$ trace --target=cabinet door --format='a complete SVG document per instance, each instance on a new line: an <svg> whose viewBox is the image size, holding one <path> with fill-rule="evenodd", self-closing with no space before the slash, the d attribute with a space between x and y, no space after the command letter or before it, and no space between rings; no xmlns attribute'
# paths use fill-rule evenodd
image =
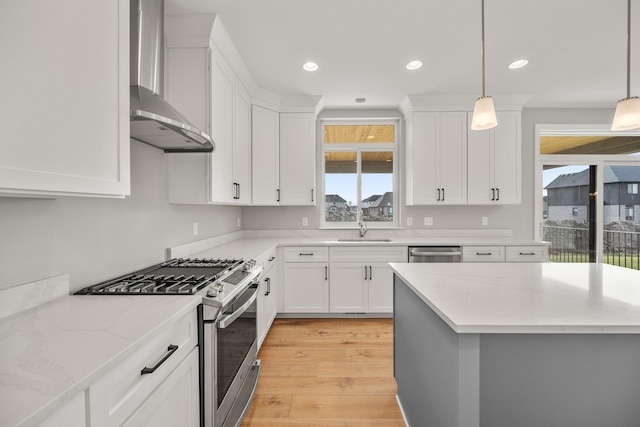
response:
<svg viewBox="0 0 640 427"><path fill-rule="evenodd" d="M387 263L375 263L371 265L369 281L369 296L368 307L370 312L378 312L389 313L393 312L393 270L389 267Z"/></svg>
<svg viewBox="0 0 640 427"><path fill-rule="evenodd" d="M198 352L196 347L167 378L131 416L122 426L127 427L173 427L177 426L196 427L200 426L199 417L199 375Z"/></svg>
<svg viewBox="0 0 640 427"><path fill-rule="evenodd" d="M521 161L520 112L510 111L512 112L497 112L498 126L489 130L475 131L470 131L468 141L468 204L512 204L521 202Z"/></svg>
<svg viewBox="0 0 640 427"><path fill-rule="evenodd" d="M251 105L249 95L245 93L243 89L236 85L235 100L234 131L233 158L233 181L236 185L236 202L242 204L251 204L251 138Z"/></svg>
<svg viewBox="0 0 640 427"><path fill-rule="evenodd" d="M276 267L272 267L269 271L265 273L261 282L258 297L258 323L257 327L258 331L258 347L260 347L266 336L271 325L277 314L277 271Z"/></svg>
<svg viewBox="0 0 640 427"><path fill-rule="evenodd" d="M325 263L285 263L284 280L284 308L285 312L329 312L329 278L328 265Z"/></svg>
<svg viewBox="0 0 640 427"><path fill-rule="evenodd" d="M439 203L444 204L466 204L467 198L467 112L447 112L440 114L440 129L437 146L437 156L438 186L441 190Z"/></svg>
<svg viewBox="0 0 640 427"><path fill-rule="evenodd" d="M43 422L36 427L70 427L68 426L81 427L86 426L85 396L85 392L81 392L70 401Z"/></svg>
<svg viewBox="0 0 640 427"><path fill-rule="evenodd" d="M233 133L234 99L235 95L234 82L232 71L218 52L214 50L212 54L212 61L211 76L212 80L211 109L212 118L211 129L212 137L215 143L215 150L211 155L211 180L210 185L211 201L222 203L235 203L236 188L233 184Z"/></svg>
<svg viewBox="0 0 640 427"><path fill-rule="evenodd" d="M494 130L494 161L493 165L494 177L494 186L497 190L497 203L502 204L512 204L521 203L521 161L520 112L513 112L498 112L497 116L499 124Z"/></svg>
<svg viewBox="0 0 640 427"><path fill-rule="evenodd" d="M315 186L316 154L315 131L315 115L311 113L280 113L280 205L315 205L316 201Z"/></svg>
<svg viewBox="0 0 640 427"><path fill-rule="evenodd" d="M129 2L124 0L92 3L90 8L84 0L58 2L37 0L33 1L0 1L0 50L3 54L0 83L0 114L3 131L0 147L0 195L70 195L122 197L130 194L129 69Z"/></svg>
<svg viewBox="0 0 640 427"><path fill-rule="evenodd" d="M411 183L412 190L412 200L407 204L420 205L435 204L438 198L436 146L439 132L439 117L438 113L417 112L412 114L411 123L411 143L407 153L407 164L412 165L408 169L407 181Z"/></svg>
<svg viewBox="0 0 640 427"><path fill-rule="evenodd" d="M251 119L252 125L251 137L252 141L252 205L279 205L278 195L279 181L279 114L269 109L254 105L252 109L252 115Z"/></svg>
<svg viewBox="0 0 640 427"><path fill-rule="evenodd" d="M368 311L368 279L369 271L368 267L360 263L331 263L330 268L331 277L329 289L330 305L330 312L347 313L351 313L356 312L363 313Z"/></svg>

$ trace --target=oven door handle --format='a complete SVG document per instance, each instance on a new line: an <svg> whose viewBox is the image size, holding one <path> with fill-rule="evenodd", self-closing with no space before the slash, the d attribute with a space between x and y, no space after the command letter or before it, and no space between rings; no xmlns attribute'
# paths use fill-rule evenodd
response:
<svg viewBox="0 0 640 427"><path fill-rule="evenodd" d="M232 313L227 315L221 316L216 323L219 329L224 329L230 325L239 317L256 301L257 297L257 288L253 288L253 295L240 307Z"/></svg>

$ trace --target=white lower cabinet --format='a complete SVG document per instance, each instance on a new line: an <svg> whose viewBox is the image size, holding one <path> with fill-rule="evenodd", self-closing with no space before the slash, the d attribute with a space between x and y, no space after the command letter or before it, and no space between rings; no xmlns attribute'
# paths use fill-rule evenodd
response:
<svg viewBox="0 0 640 427"><path fill-rule="evenodd" d="M195 427L199 426L199 392L196 312L190 313L167 327L148 341L122 363L92 385L89 389L89 419L91 427L140 426L176 426Z"/></svg>
<svg viewBox="0 0 640 427"><path fill-rule="evenodd" d="M284 311L290 313L324 313L329 312L329 275L327 262L311 262L307 263L291 262L285 262L284 279Z"/></svg>
<svg viewBox="0 0 640 427"><path fill-rule="evenodd" d="M261 346L277 313L277 288L277 267L275 261L275 255L272 259L271 256L260 281L257 302L257 321L258 349Z"/></svg>
<svg viewBox="0 0 640 427"><path fill-rule="evenodd" d="M197 348L194 348L185 360L181 362L178 366L152 393L122 426L127 427L152 427L199 426L199 369Z"/></svg>
<svg viewBox="0 0 640 427"><path fill-rule="evenodd" d="M530 245L518 246L514 245L482 246L463 246L463 262L548 262L548 246L544 244L538 245Z"/></svg>
<svg viewBox="0 0 640 427"><path fill-rule="evenodd" d="M364 312L368 311L369 288L368 283L369 266L358 263L332 263L330 266L330 275L331 279L329 288L330 296L330 312Z"/></svg>

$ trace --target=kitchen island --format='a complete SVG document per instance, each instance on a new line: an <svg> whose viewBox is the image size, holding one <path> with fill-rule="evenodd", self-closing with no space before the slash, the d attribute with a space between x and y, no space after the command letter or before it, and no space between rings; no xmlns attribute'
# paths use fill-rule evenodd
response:
<svg viewBox="0 0 640 427"><path fill-rule="evenodd" d="M611 426L630 427L640 425L640 272L603 264L524 263L512 264L464 264L390 264L394 271L394 373L398 386L398 398L410 426L507 427L591 427Z"/></svg>

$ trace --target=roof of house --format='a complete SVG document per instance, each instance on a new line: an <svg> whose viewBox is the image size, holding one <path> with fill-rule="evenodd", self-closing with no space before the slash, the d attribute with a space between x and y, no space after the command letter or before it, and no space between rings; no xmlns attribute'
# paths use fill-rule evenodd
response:
<svg viewBox="0 0 640 427"><path fill-rule="evenodd" d="M329 194L325 195L325 202L330 203L346 203L346 200L339 195L333 194Z"/></svg>
<svg viewBox="0 0 640 427"><path fill-rule="evenodd" d="M372 195L362 200L362 202L374 202L380 198L382 196L380 195Z"/></svg>
<svg viewBox="0 0 640 427"><path fill-rule="evenodd" d="M603 171L604 183L633 182L640 182L640 166L605 166ZM589 170L588 168L580 172L560 175L545 187L545 189L549 189L589 185Z"/></svg>
<svg viewBox="0 0 640 427"><path fill-rule="evenodd" d="M386 205L392 206L393 204L393 192L387 192L383 195L378 197L378 199L370 206L373 207L388 206Z"/></svg>

